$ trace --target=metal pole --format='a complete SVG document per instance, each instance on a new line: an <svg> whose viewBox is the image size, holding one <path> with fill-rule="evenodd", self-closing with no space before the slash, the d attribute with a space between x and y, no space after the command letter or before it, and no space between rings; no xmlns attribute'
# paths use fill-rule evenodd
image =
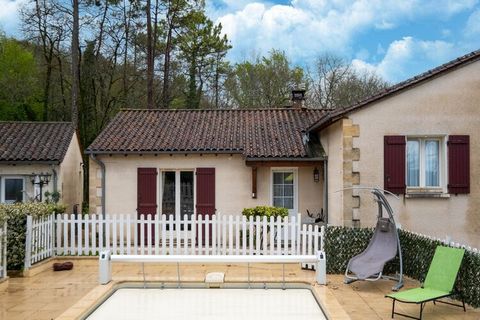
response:
<svg viewBox="0 0 480 320"><path fill-rule="evenodd" d="M144 290L146 288L146 284L145 275L144 263L142 261L142 265L143 281L143 286Z"/></svg>

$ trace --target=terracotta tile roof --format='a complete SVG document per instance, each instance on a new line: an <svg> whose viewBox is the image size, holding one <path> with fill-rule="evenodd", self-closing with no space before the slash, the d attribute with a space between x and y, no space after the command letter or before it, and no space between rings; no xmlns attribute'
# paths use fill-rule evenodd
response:
<svg viewBox="0 0 480 320"><path fill-rule="evenodd" d="M477 50L455 59L437 67L399 83L387 88L386 89L351 106L336 109L330 112L319 121L308 128L308 131L314 131L323 129L332 123L342 118L347 114L367 106L371 103L375 102L388 97L392 95L403 91L439 76L476 61L480 60L480 50Z"/></svg>
<svg viewBox="0 0 480 320"><path fill-rule="evenodd" d="M64 157L73 136L74 129L71 123L65 122L0 122L0 162L42 161L51 162L61 162Z"/></svg>
<svg viewBox="0 0 480 320"><path fill-rule="evenodd" d="M310 157L303 142L303 132L311 125L320 119L324 114L322 110L302 109L293 109L225 110L124 110L118 113L87 149L87 153L162 152L223 152L240 153L248 157Z"/></svg>

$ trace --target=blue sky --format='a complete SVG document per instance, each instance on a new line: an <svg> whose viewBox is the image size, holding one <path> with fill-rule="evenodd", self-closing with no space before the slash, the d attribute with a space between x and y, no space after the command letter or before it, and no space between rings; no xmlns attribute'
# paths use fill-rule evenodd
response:
<svg viewBox="0 0 480 320"><path fill-rule="evenodd" d="M376 72L392 83L403 80L471 51L480 49L480 0L401 0L397 1L365 0L274 0L270 1L234 0L207 0L207 13L214 21L221 23L233 47L228 56L234 62L266 54L273 48L285 51L291 61L302 66L309 66L321 53L330 52L344 57L357 68ZM20 35L18 21L18 8L29 0L0 0L0 27L9 35Z"/></svg>
<svg viewBox="0 0 480 320"><path fill-rule="evenodd" d="M293 62L300 65L310 65L321 53L330 52L345 57L357 68L376 72L392 83L403 80L467 53L480 48L480 5L478 0L403 0L399 1L359 0L293 0L287 1L216 0L208 2L208 14L216 21L221 23L233 46L228 58L238 61L260 54L264 54L273 48L284 50Z"/></svg>

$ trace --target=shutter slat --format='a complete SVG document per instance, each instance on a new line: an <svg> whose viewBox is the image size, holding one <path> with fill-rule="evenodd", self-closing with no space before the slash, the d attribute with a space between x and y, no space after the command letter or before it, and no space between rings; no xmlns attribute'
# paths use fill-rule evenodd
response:
<svg viewBox="0 0 480 320"><path fill-rule="evenodd" d="M448 192L454 194L466 194L470 193L470 168L469 135L450 135L448 141Z"/></svg>
<svg viewBox="0 0 480 320"><path fill-rule="evenodd" d="M396 194L404 194L406 189L405 182L406 181L405 176L406 166L405 153L406 145L405 136L384 136L384 189Z"/></svg>

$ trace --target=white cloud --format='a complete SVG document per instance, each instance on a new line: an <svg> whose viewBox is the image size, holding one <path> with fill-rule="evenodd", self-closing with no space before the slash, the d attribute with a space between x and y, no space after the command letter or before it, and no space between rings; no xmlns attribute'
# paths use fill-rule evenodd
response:
<svg viewBox="0 0 480 320"><path fill-rule="evenodd" d="M13 34L18 33L19 25L19 9L29 0L0 0L0 29L9 34Z"/></svg>
<svg viewBox="0 0 480 320"><path fill-rule="evenodd" d="M480 37L480 9L477 9L470 15L467 21L465 28L465 35L468 37Z"/></svg>
<svg viewBox="0 0 480 320"><path fill-rule="evenodd" d="M448 17L459 12L473 8L478 0L406 0L398 1L376 0L340 0L336 1L318 0L293 0L287 5L275 5L268 2L253 2L246 4L245 0L239 1L243 6L232 0L223 0L222 14L218 15L217 22L221 22L225 31L233 46L229 56L232 60L237 61L243 59L254 50L259 53L264 54L273 48L284 50L294 62L308 62L320 52L329 51L344 54L352 54L351 48L356 36L370 29L393 29L402 22L420 19L427 16L440 17Z"/></svg>
<svg viewBox="0 0 480 320"><path fill-rule="evenodd" d="M389 81L394 82L404 80L412 75L412 72L420 73L443 63L461 54L462 51L453 43L444 41L428 41L420 40L410 37L404 37L403 39L392 42L389 46L385 55L381 61L377 64L369 63L360 59L356 59L352 60L352 65L359 70L364 70L370 72L375 72Z"/></svg>

